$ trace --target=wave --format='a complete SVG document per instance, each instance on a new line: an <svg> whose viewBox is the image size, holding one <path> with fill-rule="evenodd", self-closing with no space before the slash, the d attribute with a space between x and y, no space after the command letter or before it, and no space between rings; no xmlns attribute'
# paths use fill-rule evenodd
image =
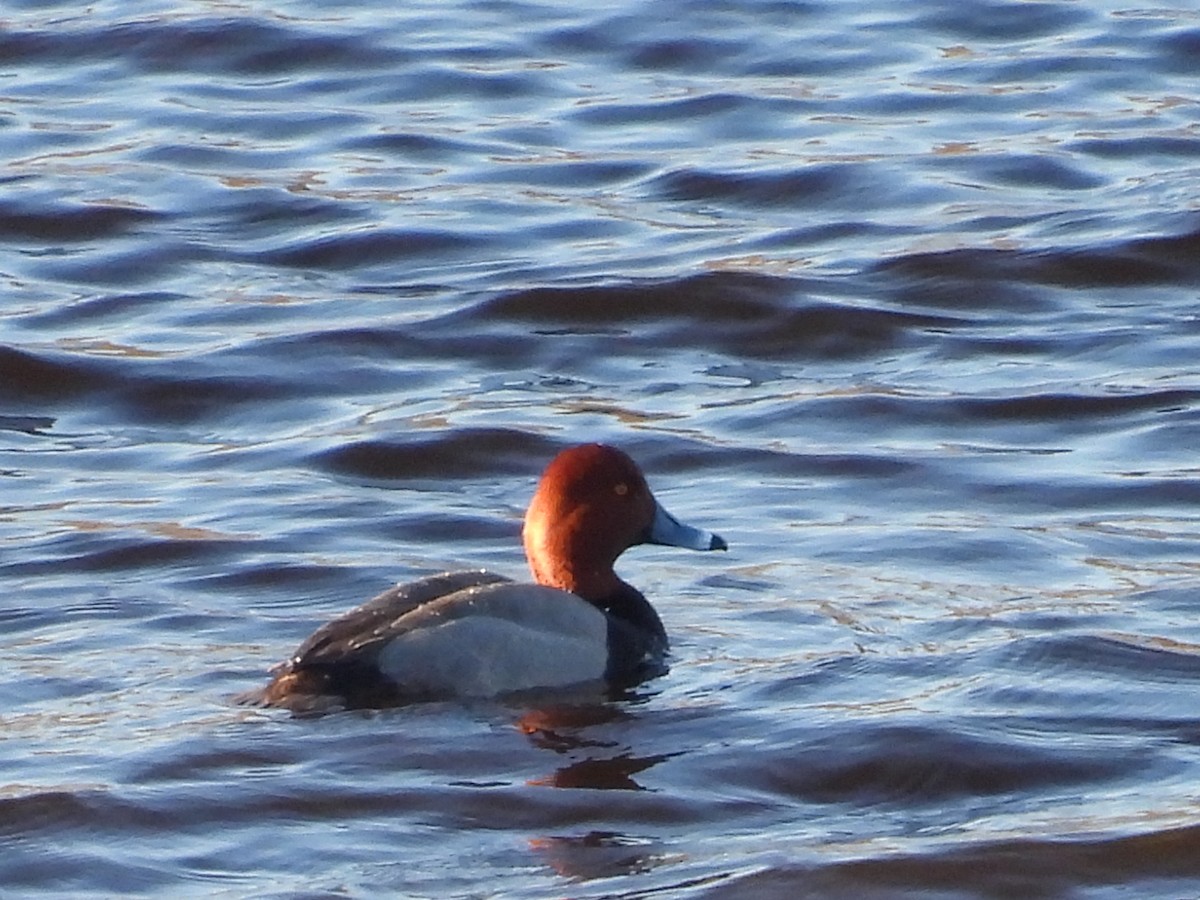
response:
<svg viewBox="0 0 1200 900"><path fill-rule="evenodd" d="M1188 825L1120 836L1077 840L1030 837L994 841L925 852L884 853L825 864L778 866L732 878L697 895L708 900L754 900L786 896L795 898L842 896L874 898L945 894L955 896L1051 898L1074 896L1078 890L1113 886L1123 892L1144 890L1146 895L1184 896L1194 888L1194 879L1200 876L1200 826Z"/></svg>

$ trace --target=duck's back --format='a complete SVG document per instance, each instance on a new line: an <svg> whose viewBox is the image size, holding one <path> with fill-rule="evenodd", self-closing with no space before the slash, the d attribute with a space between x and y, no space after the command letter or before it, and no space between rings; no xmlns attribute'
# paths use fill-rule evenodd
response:
<svg viewBox="0 0 1200 900"><path fill-rule="evenodd" d="M402 628L382 648L376 660L379 671L408 694L419 696L486 697L541 688L557 688L604 680L609 667L609 617L595 606L568 592L535 584L506 581L472 586L429 602L403 617Z"/></svg>
<svg viewBox="0 0 1200 900"><path fill-rule="evenodd" d="M288 663L294 666L317 666L343 664L350 658L359 658L366 663L371 663L386 643L412 626L403 621L408 614L427 604L468 589L491 584L511 582L507 577L483 570L467 570L442 573L392 587L368 601L320 627L298 649Z"/></svg>
<svg viewBox="0 0 1200 900"><path fill-rule="evenodd" d="M411 627L404 617L427 604L470 588L511 581L503 576L482 569L444 573L397 585L322 626L303 642L292 657L278 666L271 682L262 690L241 696L243 702L286 707L298 710L320 709L342 702L355 706L383 706L402 699L396 686L379 671L378 656L391 640Z"/></svg>
<svg viewBox="0 0 1200 900"><path fill-rule="evenodd" d="M247 700L299 710L320 710L334 705L383 706L407 700L446 697L485 697L544 688L558 688L595 682L636 680L648 673L646 666L660 665L665 645L572 593L540 585L519 583L490 572L479 570L441 574L398 586L321 627L302 644L263 691Z"/></svg>

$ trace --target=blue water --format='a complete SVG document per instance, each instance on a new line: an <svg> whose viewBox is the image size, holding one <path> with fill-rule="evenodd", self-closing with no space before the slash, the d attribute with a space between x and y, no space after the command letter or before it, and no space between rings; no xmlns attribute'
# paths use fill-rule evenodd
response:
<svg viewBox="0 0 1200 900"><path fill-rule="evenodd" d="M5 895L540 897L1181 897L1200 893L1200 182L1200 15L1190 5L1128 6L1118 2L710 2L326 4L11 3L0 21L0 890ZM623 699L423 705L304 719L234 703L317 626L398 580L471 564L521 576L520 519L540 469L561 447L596 439L626 448L672 512L729 540L728 555L637 547L618 566L655 603L673 639L672 671Z"/></svg>

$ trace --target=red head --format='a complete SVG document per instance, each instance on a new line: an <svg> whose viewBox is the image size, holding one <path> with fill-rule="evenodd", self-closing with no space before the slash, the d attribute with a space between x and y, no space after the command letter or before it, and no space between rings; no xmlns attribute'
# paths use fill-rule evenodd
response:
<svg viewBox="0 0 1200 900"><path fill-rule="evenodd" d="M586 444L564 450L547 466L527 511L523 534L525 549L536 582L569 591L591 600L599 600L615 592L621 585L612 565L625 549L639 543L664 543L701 549L725 549L725 543L717 536L681 525L659 507L636 463L622 451L604 444Z"/></svg>

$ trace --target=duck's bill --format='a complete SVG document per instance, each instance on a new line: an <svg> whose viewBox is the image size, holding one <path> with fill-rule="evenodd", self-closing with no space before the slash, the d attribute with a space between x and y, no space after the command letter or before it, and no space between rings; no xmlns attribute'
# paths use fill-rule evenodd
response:
<svg viewBox="0 0 1200 900"><path fill-rule="evenodd" d="M656 504L655 516L643 540L644 543L681 547L700 551L727 550L729 545L719 535L684 524L677 520L660 505Z"/></svg>

